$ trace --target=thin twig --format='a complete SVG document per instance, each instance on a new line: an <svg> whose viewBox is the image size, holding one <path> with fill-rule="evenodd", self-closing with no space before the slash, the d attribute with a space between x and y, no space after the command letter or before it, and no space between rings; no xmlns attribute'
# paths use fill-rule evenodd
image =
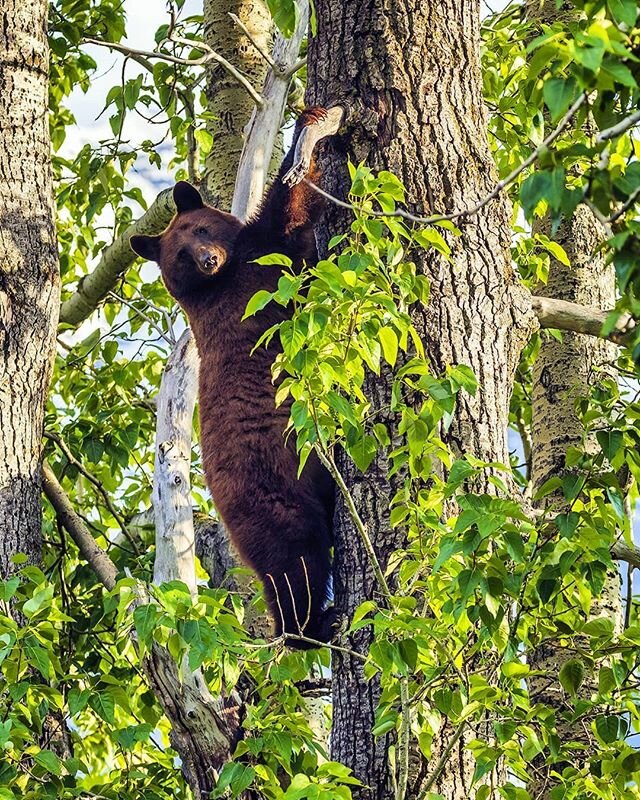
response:
<svg viewBox="0 0 640 800"><path fill-rule="evenodd" d="M93 569L100 580L108 590L113 589L116 583L118 571L115 565L104 550L98 545L82 519L75 511L71 503L50 466L45 462L42 467L43 483L44 492L54 508L62 524L78 547L82 555Z"/></svg>
<svg viewBox="0 0 640 800"><path fill-rule="evenodd" d="M463 734L467 721L463 720L457 727L434 768L432 773L423 786L422 791L418 800L425 800L431 788L442 772L454 747Z"/></svg>
<svg viewBox="0 0 640 800"><path fill-rule="evenodd" d="M492 190L477 203L469 208L447 214L434 215L426 217L414 215L402 209L398 209L389 212L372 210L366 212L368 216L388 218L393 217L398 217L417 224L433 224L443 221L450 221L461 218L474 215L494 199L526 169L536 161L543 151L547 149L560 135L586 100L586 94L582 93L568 110L558 125L530 155L516 168L503 179L496 183ZM304 177L303 181L321 195L336 205L356 213L360 210L352 204L335 197Z"/></svg>
<svg viewBox="0 0 640 800"><path fill-rule="evenodd" d="M409 764L411 729L411 718L408 685L408 678L404 676L400 680L401 723L398 739L399 762L398 767L398 778L396 792L396 800L404 800L407 791L409 772Z"/></svg>
<svg viewBox="0 0 640 800"><path fill-rule="evenodd" d="M218 53L203 43L177 37L170 40L180 44L186 43L195 48L205 50L205 55L194 59L185 59L171 54L158 51L150 51L135 49L125 45L87 37L82 39L82 43L104 47L117 51L129 56L139 56L150 59L154 58L184 66L203 66L212 61L216 62L242 86L243 86L257 105L262 107L263 99L245 75L244 75L226 59Z"/></svg>
<svg viewBox="0 0 640 800"><path fill-rule="evenodd" d="M265 51L253 36L245 25L235 13L228 12L231 19L242 31L249 40L259 54L274 71L281 71L280 67L279 67L269 53Z"/></svg>
<svg viewBox="0 0 640 800"><path fill-rule="evenodd" d="M607 222L611 224L617 220L621 216L634 204L640 194L640 186L635 189L624 203L613 213L607 218Z"/></svg>
<svg viewBox="0 0 640 800"><path fill-rule="evenodd" d="M131 309L153 329L158 333L161 338L174 348L176 342L172 329L168 332L164 331L157 323L144 312L138 308L130 301L113 291L109 291L106 295L111 297L117 302L122 303Z"/></svg>
<svg viewBox="0 0 640 800"><path fill-rule="evenodd" d="M321 462L331 474L341 492L352 520L360 536L373 568L376 577L384 595L387 599L391 598L391 592L365 526L356 508L352 497L344 480L331 456L324 452L320 446L316 444L314 448Z"/></svg>
<svg viewBox="0 0 640 800"><path fill-rule="evenodd" d="M73 455L63 439L56 434L48 431L44 431L43 436L56 443L68 461L76 467L98 491L103 498L106 506L125 536L132 546L136 554L141 554L134 538L128 529L123 519L114 505L108 493L100 481Z"/></svg>

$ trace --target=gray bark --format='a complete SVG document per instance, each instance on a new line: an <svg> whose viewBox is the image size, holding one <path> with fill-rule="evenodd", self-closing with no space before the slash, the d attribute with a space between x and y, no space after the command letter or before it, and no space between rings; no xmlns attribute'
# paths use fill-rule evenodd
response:
<svg viewBox="0 0 640 800"><path fill-rule="evenodd" d="M411 210L424 214L456 211L472 205L491 189L497 178L488 147L479 58L479 3L457 3L452 0L407 0L391 6L379 0L317 0L318 35L311 43L309 58L309 99L313 102L337 102L352 110L350 135L346 145L354 161L365 160L373 169L390 169L404 181ZM452 264L431 253L425 253L420 266L433 282L430 307L416 310L414 322L423 335L428 356L437 370L449 363L471 365L483 387L476 397L462 396L446 439L455 451L508 464L506 436L509 399L520 349L535 326L530 300L511 268L509 206L501 196L462 224L462 237L450 237ZM370 732L378 696L378 684L364 681L359 663L341 654L333 655L334 699L332 757L347 764L368 787L357 795L364 800L392 797L386 737L373 738ZM391 492L383 461L375 462L364 476L344 460L341 466L361 514L367 522L383 568L391 552L402 545L402 533L389 528L388 509ZM376 591L372 570L342 506L337 515L334 579L337 606L347 614ZM473 760L465 749L463 736L433 790L453 799L468 797ZM329 145L324 187L343 199L348 188L344 149ZM348 224L343 212L331 207L320 235L322 244ZM370 378L368 389L374 407L384 407L390 381ZM356 650L365 650L371 641L365 628L348 642ZM433 754L434 763L446 745L448 730ZM494 491L485 483L476 489Z"/></svg>
<svg viewBox="0 0 640 800"><path fill-rule="evenodd" d="M616 344L579 333L565 332L561 342L544 336L534 368L532 418L532 463L531 478L533 495L549 478L566 475L565 458L568 447L582 444L583 426L576 408L576 400L589 395L590 389L602 376L601 370L615 377ZM615 282L613 268L605 265L604 256L594 253L604 237L604 230L587 207L580 205L571 219L562 223L555 237L568 254L571 268L552 259L548 283L540 292L552 297L594 307L611 308L615 301ZM556 729L562 742L579 741L588 747L573 766L579 766L589 757L592 740L588 725L578 725L562 720L562 712L567 709L564 693L557 676L564 663L575 655L573 650L565 650L551 640L537 649L527 658L531 668L542 673L528 681L531 703L544 703L556 711ZM606 617L614 621L618 632L622 626L622 610L619 572L615 570L610 573L600 595L591 605L591 617ZM534 797L546 800L555 784L551 771L562 771L562 764L551 767L539 763L529 788ZM597 689L597 673L587 669L579 694L588 699ZM544 499L561 511L567 503L556 493ZM589 637L576 637L576 645L589 652ZM550 234L547 224L541 223L545 233Z"/></svg>
<svg viewBox="0 0 640 800"><path fill-rule="evenodd" d="M577 332L564 332L561 342L544 336L533 371L531 492L533 496L548 479L566 474L565 458L568 447L582 445L583 427L576 406L577 399L587 397L603 372L615 378L616 344ZM580 205L570 219L564 220L553 238L565 248L571 266L567 267L556 260L551 260L548 283L537 292L544 296L593 308L608 309L615 305L615 276L613 268L597 250L607 233L589 208ZM542 703L555 710L557 733L561 742L580 741L586 748L572 760L572 765L579 768L591 754L592 735L587 724L568 723L561 717L567 706L558 676L563 664L575 654L562 649L554 640L543 644L528 656L528 663L540 674L528 680L531 703ZM608 576L599 597L594 599L590 611L592 618L604 616L614 621L617 632L621 630L623 620L619 573L614 569ZM560 19L566 24L582 15L582 11L565 1L559 10L553 0L528 0L525 5L528 17L548 25ZM542 753L528 788L533 797L547 800L556 782L551 772L561 772L565 764L545 765ZM597 674L587 669L580 691L580 697L589 698L597 689ZM552 504L560 513L567 505L559 492L545 498L544 505ZM551 236L549 220L537 220L533 228ZM575 644L589 653L589 637L576 637ZM592 441L586 447L598 446Z"/></svg>
<svg viewBox="0 0 640 800"><path fill-rule="evenodd" d="M46 36L47 0L6 0L0 7L0 158L0 578L12 570L11 557L18 552L26 553L32 563L39 562L41 541L40 472L43 417L53 361L59 300L59 272L54 226L54 206L51 178L48 118L48 48Z"/></svg>

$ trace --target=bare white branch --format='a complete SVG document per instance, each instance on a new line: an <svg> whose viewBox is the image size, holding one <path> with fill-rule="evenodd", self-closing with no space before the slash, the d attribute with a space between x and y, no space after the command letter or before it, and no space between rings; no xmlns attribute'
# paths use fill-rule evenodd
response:
<svg viewBox="0 0 640 800"><path fill-rule="evenodd" d="M297 61L302 40L306 32L308 23L308 0L298 0L298 20L295 31L289 39L279 34L275 43L272 58L273 65L267 74L262 93L264 102L261 106L257 105L245 130L245 141L237 173L231 212L244 220L257 210L264 192L272 153L282 120L292 73L291 68Z"/></svg>

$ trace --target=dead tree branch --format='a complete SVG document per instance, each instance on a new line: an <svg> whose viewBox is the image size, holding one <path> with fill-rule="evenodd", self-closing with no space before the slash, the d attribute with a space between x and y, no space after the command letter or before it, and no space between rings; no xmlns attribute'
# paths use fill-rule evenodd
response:
<svg viewBox="0 0 640 800"><path fill-rule="evenodd" d="M203 66L213 61L218 64L234 78L248 93L258 106L262 105L263 99L248 79L235 67L229 61L203 42L173 36L170 40L178 44L190 46L204 51L204 55L198 58L187 59L160 51L149 51L133 48L129 46L88 37L83 39L83 43L99 46L120 52L130 57L136 56L148 59L157 59L183 66Z"/></svg>
<svg viewBox="0 0 640 800"><path fill-rule="evenodd" d="M553 328L580 333L607 339L621 345L625 343L629 335L635 329L635 322L630 315L624 314L620 316L613 331L604 336L602 332L605 323L610 312L584 306L577 303L540 296L532 296L532 303L533 309L538 318L541 328Z"/></svg>

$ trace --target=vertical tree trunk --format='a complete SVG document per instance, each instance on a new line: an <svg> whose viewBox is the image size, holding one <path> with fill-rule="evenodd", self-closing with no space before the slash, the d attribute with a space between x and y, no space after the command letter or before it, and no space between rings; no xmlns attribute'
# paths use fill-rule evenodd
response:
<svg viewBox="0 0 640 800"><path fill-rule="evenodd" d="M224 210L231 210L236 175L244 142L244 131L254 108L254 101L237 81L218 65L211 63L207 77L207 111L211 116L208 128L213 136L213 146L206 160L204 188L210 203ZM260 93L269 65L256 48L256 43L264 53L271 54L273 29L270 12L265 0L234 0L230 3L223 0L204 0L205 41L244 74ZM251 34L252 42L233 20L229 13L235 14Z"/></svg>
<svg viewBox="0 0 640 800"><path fill-rule="evenodd" d="M565 458L568 448L582 444L583 427L576 408L578 398L587 397L601 370L615 376L616 345L601 339L565 331L561 341L544 336L533 373L531 485L533 496L548 479L566 474ZM563 221L554 237L548 219L536 221L534 228L554 239L566 250L571 266L567 267L552 258L547 285L540 288L538 294L602 309L614 308L615 302L615 273L612 265L606 265L604 256L596 250L607 235L604 229L587 206L579 206L570 219ZM591 736L588 724L578 725L562 720L562 713L566 708L564 694L558 679L560 668L575 653L562 649L557 642L547 642L528 656L529 665L537 674L528 681L531 703L542 703L556 710L556 727L560 742L579 741L586 746L575 767L589 759ZM618 631L622 629L622 609L619 572L615 570L609 574L599 597L595 599L590 610L592 617L604 616L613 621ZM549 26L560 17L567 21L582 14L570 3L564 3L559 10L554 0L527 0L526 12L529 17ZM551 774L554 769L539 762L528 789L533 797L548 800L555 783ZM579 695L588 699L597 689L597 672L587 670ZM545 503L551 502L560 511L566 504L559 492L545 499ZM582 637L575 643L589 649L588 637ZM555 770L562 771L563 765L556 765Z"/></svg>
<svg viewBox="0 0 640 800"><path fill-rule="evenodd" d="M488 146L479 57L479 1L409 0L390 5L378 0L316 0L318 31L309 52L309 98L314 102L336 101L353 110L348 148L353 161L365 160L373 169L390 169L404 182L410 207L417 212L447 212L467 208L486 195L497 179ZM510 255L510 211L506 199L500 197L460 224L462 236L447 238L452 249L452 263L426 252L420 266L433 282L430 306L417 310L414 319L435 369L442 369L447 363L471 365L481 384L477 397L461 396L452 425L445 437L455 451L508 464L506 434L513 375L522 345L535 326L530 305L513 272ZM392 797L386 740L370 735L379 693L375 681L365 682L359 663L338 654L333 661L334 712L331 757L348 764L368 787L358 796L367 800ZM363 476L350 464L342 464L349 487L367 524L384 567L390 553L402 544L402 533L391 529L387 518L391 490L383 461L377 461ZM338 510L334 575L336 603L347 614L377 591L372 570L343 509ZM433 790L453 799L468 796L473 761L461 743ZM348 186L344 152L329 144L324 183L329 192L344 198ZM330 207L320 243L348 226L344 213ZM368 389L374 407L385 407L389 380L370 378ZM365 628L348 643L357 650L367 649L370 640ZM476 488L493 491L488 484Z"/></svg>
<svg viewBox="0 0 640 800"><path fill-rule="evenodd" d="M543 337L533 376L532 435L532 487L534 494L550 477L566 475L565 458L568 447L582 444L583 427L576 408L578 398L588 396L590 389L599 379L599 372L605 368L609 375L615 374L616 345L601 339L565 331L561 342L549 337ZM605 265L604 257L594 253L604 237L604 230L587 207L580 205L570 220L562 223L554 239L567 251L571 268L552 260L547 286L541 287L540 294L599 308L612 308L615 304L615 284L613 267ZM591 736L588 725L579 725L562 719L562 712L568 708L557 676L563 664L575 655L574 650L564 650L556 642L549 642L534 651L528 658L531 668L540 674L529 679L531 704L542 703L556 710L556 729L561 742L579 741L587 746L580 759L581 763L589 757ZM622 610L619 573L615 569L608 577L600 595L591 605L590 616L611 618L619 631L622 626ZM529 789L532 796L544 800L549 797L554 784L550 768L539 764ZM598 688L597 671L587 670L579 694L588 699ZM560 510L566 505L561 496L555 494L545 500ZM580 637L575 644L589 650L589 637ZM539 225L549 235L549 225Z"/></svg>
<svg viewBox="0 0 640 800"><path fill-rule="evenodd" d="M48 49L46 36L47 2L43 0L5 0L0 7L0 165L0 578L11 570L10 558L17 552L25 552L33 563L39 561L41 541L40 464L43 417L52 367L59 303L59 276L54 224L54 207L51 178L48 118Z"/></svg>

